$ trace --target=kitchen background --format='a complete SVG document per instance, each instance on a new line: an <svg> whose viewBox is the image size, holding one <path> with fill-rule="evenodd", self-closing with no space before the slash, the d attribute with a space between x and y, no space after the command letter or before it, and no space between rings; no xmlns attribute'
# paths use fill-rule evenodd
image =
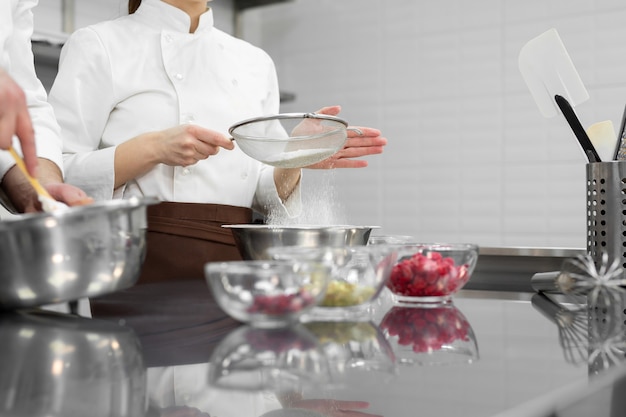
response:
<svg viewBox="0 0 626 417"><path fill-rule="evenodd" d="M425 241L472 241L484 246L586 247L586 202L585 157L562 115L547 120L540 114L518 70L517 55L525 42L551 28L557 29L590 94L590 99L575 108L584 126L610 119L619 130L626 95L626 4L618 0L450 0L430 1L408 0L290 0L252 8L262 1L214 0L216 25L265 49L275 60L284 97L283 112L313 111L325 105L342 104L341 116L352 124L379 127L390 141L383 155L369 158L369 168L356 170L310 171L305 172L306 201L319 212L320 200L332 221L381 226L381 232L414 235ZM37 8L35 38L51 41L53 45L37 44L42 79L54 75L54 47L73 29L126 13L126 0L42 0ZM335 197L339 203L327 204Z"/></svg>

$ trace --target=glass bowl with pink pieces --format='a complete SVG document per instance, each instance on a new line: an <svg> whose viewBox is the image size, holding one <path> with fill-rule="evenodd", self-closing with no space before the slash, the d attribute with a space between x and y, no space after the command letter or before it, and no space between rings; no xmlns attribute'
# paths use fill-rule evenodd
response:
<svg viewBox="0 0 626 417"><path fill-rule="evenodd" d="M205 264L205 278L218 305L228 314L236 320L261 328L274 328L288 326L298 321L301 316L319 303L326 294L330 272L330 267L319 262L298 262L274 260L214 262Z"/></svg>
<svg viewBox="0 0 626 417"><path fill-rule="evenodd" d="M453 295L465 286L476 266L479 254L479 245L467 243L418 243L414 244L398 244L398 256L387 281L386 285L393 295L394 301L399 304L445 303L450 301Z"/></svg>

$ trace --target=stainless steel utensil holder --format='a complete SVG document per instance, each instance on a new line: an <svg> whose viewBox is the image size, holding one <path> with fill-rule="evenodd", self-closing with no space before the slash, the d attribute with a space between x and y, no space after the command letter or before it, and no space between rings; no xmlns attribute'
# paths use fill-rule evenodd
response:
<svg viewBox="0 0 626 417"><path fill-rule="evenodd" d="M603 251L608 254L608 261L610 265L617 259L622 267L626 272L626 161L613 161L609 162L587 163L587 249L597 266L601 263ZM597 346L599 341L610 338L613 333L623 335L626 328L626 292L616 296L612 308L610 303L604 307L594 306L589 306L590 355L594 342ZM590 361L588 365L590 376L600 373L607 365L605 356L598 355L594 361Z"/></svg>
<svg viewBox="0 0 626 417"><path fill-rule="evenodd" d="M626 161L613 161L611 162L600 162L587 164L587 250L597 264L601 261L602 253L607 252L610 264L617 258L622 268L626 269Z"/></svg>

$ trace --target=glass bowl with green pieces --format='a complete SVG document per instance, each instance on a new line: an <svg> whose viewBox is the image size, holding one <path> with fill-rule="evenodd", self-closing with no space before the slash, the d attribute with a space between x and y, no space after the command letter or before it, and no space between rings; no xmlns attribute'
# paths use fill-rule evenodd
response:
<svg viewBox="0 0 626 417"><path fill-rule="evenodd" d="M316 247L286 246L269 248L268 253L274 260L288 260L293 262L314 261L327 265L331 268L330 277L325 295L319 303L302 317L302 321L313 320L370 320L373 312L373 303L384 289L392 269L397 259L397 247L390 245L358 246L326 247Z"/></svg>

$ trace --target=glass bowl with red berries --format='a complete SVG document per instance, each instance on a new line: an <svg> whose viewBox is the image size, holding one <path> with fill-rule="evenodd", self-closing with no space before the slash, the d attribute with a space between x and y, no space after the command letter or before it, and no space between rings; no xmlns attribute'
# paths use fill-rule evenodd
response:
<svg viewBox="0 0 626 417"><path fill-rule="evenodd" d="M464 287L469 280L478 260L479 252L478 245L467 243L420 243L416 244L398 244L398 260L393 267L386 284L393 296L395 302L401 304L444 303L449 302L454 294Z"/></svg>
<svg viewBox="0 0 626 417"><path fill-rule="evenodd" d="M296 262L276 260L260 260L256 261L243 261L213 262L205 264L205 278L218 305L228 314L235 319L259 328L274 328L288 326L298 321L303 314L313 308L322 300L326 293L331 268L319 262Z"/></svg>
<svg viewBox="0 0 626 417"><path fill-rule="evenodd" d="M304 321L319 320L347 320L364 321L371 320L376 301L383 290L397 258L397 247L393 245L358 245L341 247L327 246L314 247L292 246L273 247L268 249L268 254L276 260L319 262L330 267L331 271L328 286L325 294L321 301L309 312L305 314Z"/></svg>
<svg viewBox="0 0 626 417"><path fill-rule="evenodd" d="M468 364L476 361L479 357L478 343L469 321L453 303L425 306L394 306L386 314L380 324L380 328L394 350L398 363L402 365L433 365Z"/></svg>

